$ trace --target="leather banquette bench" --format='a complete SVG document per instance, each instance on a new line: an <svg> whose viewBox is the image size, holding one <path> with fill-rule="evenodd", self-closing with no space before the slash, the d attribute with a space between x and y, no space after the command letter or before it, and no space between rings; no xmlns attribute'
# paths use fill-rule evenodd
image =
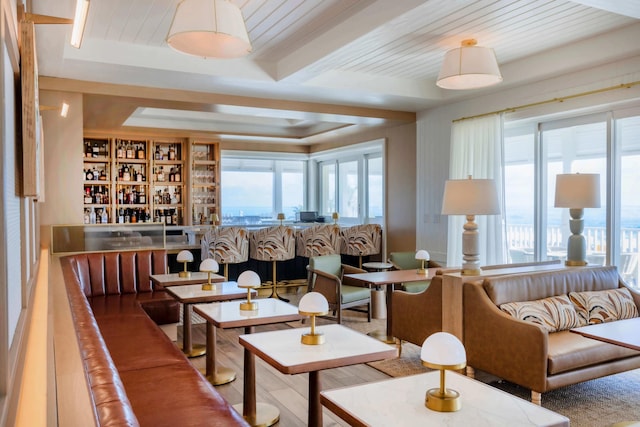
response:
<svg viewBox="0 0 640 427"><path fill-rule="evenodd" d="M618 274L616 267L584 267L497 276L466 282L463 287L464 325L464 343L467 353L468 375L473 376L473 369L479 369L531 390L532 402L541 404L541 393L561 387L633 369L640 369L640 352L588 338L569 331L574 327L638 316L640 293L627 287Z"/></svg>
<svg viewBox="0 0 640 427"><path fill-rule="evenodd" d="M165 250L145 250L140 251L81 254L63 257L60 261L82 359L95 410L96 426L107 426L248 426L245 421L188 360L157 324L177 323L179 315L179 305L161 289L153 290L149 275L167 272L167 256Z"/></svg>

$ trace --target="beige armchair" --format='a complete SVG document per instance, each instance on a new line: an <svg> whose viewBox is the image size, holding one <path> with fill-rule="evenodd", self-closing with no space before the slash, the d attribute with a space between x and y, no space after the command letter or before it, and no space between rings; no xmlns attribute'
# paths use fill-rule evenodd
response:
<svg viewBox="0 0 640 427"><path fill-rule="evenodd" d="M309 273L309 281L308 290L318 292L324 295L328 302L330 308L337 317L337 322L341 323L343 309L361 306L366 306L366 312L368 316L368 321L371 321L370 289L363 287L350 285L349 279L344 277L345 274L362 273L367 272L359 268L340 263L342 258L337 254L330 255L311 257L307 269Z"/></svg>

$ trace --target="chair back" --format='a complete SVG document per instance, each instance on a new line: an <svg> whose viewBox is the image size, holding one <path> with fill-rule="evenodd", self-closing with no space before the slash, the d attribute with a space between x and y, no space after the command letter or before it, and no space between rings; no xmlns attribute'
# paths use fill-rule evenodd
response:
<svg viewBox="0 0 640 427"><path fill-rule="evenodd" d="M330 225L315 225L298 231L296 239L296 252L298 256L309 257L336 254L340 253L340 228L335 225Z"/></svg>
<svg viewBox="0 0 640 427"><path fill-rule="evenodd" d="M341 278L342 267L340 254L330 254L332 255L317 256L309 258L309 268L312 270L317 270L334 275Z"/></svg>
<svg viewBox="0 0 640 427"><path fill-rule="evenodd" d="M342 254L356 256L363 256L372 255L380 253L381 247L381 234L382 230L380 224L363 224L346 228L341 231L342 236L341 251Z"/></svg>
<svg viewBox="0 0 640 427"><path fill-rule="evenodd" d="M251 231L249 234L249 254L250 258L261 261L283 261L295 258L295 231L293 227L280 225Z"/></svg>
<svg viewBox="0 0 640 427"><path fill-rule="evenodd" d="M421 267L421 261L415 258L415 252L391 252L389 255L389 261L393 264L396 269L403 270L416 269ZM429 264L425 264L425 268L427 268Z"/></svg>
<svg viewBox="0 0 640 427"><path fill-rule="evenodd" d="M242 227L230 226L232 227L217 227L210 230L204 235L201 241L201 256L203 260L207 258L213 258L220 264L234 264L248 261L249 251L249 242L247 230Z"/></svg>

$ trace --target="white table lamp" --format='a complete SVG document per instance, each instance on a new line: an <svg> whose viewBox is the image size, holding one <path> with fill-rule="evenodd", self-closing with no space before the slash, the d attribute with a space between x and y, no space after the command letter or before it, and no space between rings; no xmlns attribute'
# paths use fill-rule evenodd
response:
<svg viewBox="0 0 640 427"><path fill-rule="evenodd" d="M315 316L328 314L329 309L327 299L321 293L315 292L309 292L300 299L298 308L300 314L311 317L311 326L310 333L301 335L301 343L309 345L316 345L323 344L325 340L324 334L315 332Z"/></svg>
<svg viewBox="0 0 640 427"><path fill-rule="evenodd" d="M256 272L249 270L243 272L238 276L237 281L237 286L241 288L247 288L247 301L240 303L240 310L244 312L249 312L254 311L258 309L258 303L251 301L251 294L252 290L261 287L261 280L259 276Z"/></svg>
<svg viewBox="0 0 640 427"><path fill-rule="evenodd" d="M584 227L584 219L583 221L584 208L600 208L600 178L599 174L558 174L556 180L555 201L554 206L561 208L569 208L569 213L571 218L569 222L572 235L568 237L567 252L567 258L565 264L568 266L586 266L586 242L585 238L582 234Z"/></svg>
<svg viewBox="0 0 640 427"><path fill-rule="evenodd" d="M440 370L440 384L439 388L429 389L426 394L425 401L425 406L430 409L441 412L454 412L461 408L460 394L456 391L445 387L445 370L456 370L463 369L466 365L466 353L464 347L458 338L451 334L446 332L438 332L429 336L422 345L420 357L423 365L429 368Z"/></svg>
<svg viewBox="0 0 640 427"><path fill-rule="evenodd" d="M339 213L337 212L333 212L332 214L332 218L334 222L334 225L337 225L339 218Z"/></svg>
<svg viewBox="0 0 640 427"><path fill-rule="evenodd" d="M190 251L186 250L181 250L177 255L177 262L183 263L184 265L184 270L180 272L179 273L179 277L184 278L188 278L192 275L191 274L187 269L187 265L189 262L193 262L194 258L193 259L193 255Z"/></svg>
<svg viewBox="0 0 640 427"><path fill-rule="evenodd" d="M211 282L211 273L217 273L219 270L219 264L212 258L207 258L201 262L200 267L200 271L208 273L208 282L202 285L202 290L213 290L213 286Z"/></svg>
<svg viewBox="0 0 640 427"><path fill-rule="evenodd" d="M466 215L467 222L464 226L462 250L463 254L462 275L480 275L480 262L478 226L475 222L475 215L491 215L500 213L500 206L495 181L491 179L472 179L470 175L468 179L450 180L446 181L444 190L442 215Z"/></svg>
<svg viewBox="0 0 640 427"><path fill-rule="evenodd" d="M423 275L427 274L427 271L425 267L425 260L427 263L430 259L430 255L427 250L423 250L421 249L416 252L415 259L420 260L421 262L421 268L417 270L418 275L419 274L423 274Z"/></svg>

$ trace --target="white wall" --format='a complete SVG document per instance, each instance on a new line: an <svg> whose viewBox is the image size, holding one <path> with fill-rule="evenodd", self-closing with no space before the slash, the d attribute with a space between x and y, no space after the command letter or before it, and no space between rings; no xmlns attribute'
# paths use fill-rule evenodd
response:
<svg viewBox="0 0 640 427"><path fill-rule="evenodd" d="M560 77L516 88L507 88L508 82L503 82L505 89L500 93L476 97L419 113L417 124L417 187L423 191L417 191L417 210L416 214L417 246L425 248L429 251L433 259L440 261L446 260L447 243L447 216L440 216L444 183L448 179L451 124L453 120L561 97L637 81L640 81L640 56L635 58L577 72ZM632 88L625 88L525 109L508 114L507 118L533 117L583 113L597 106L604 108L614 103L640 100L640 87L636 86Z"/></svg>

